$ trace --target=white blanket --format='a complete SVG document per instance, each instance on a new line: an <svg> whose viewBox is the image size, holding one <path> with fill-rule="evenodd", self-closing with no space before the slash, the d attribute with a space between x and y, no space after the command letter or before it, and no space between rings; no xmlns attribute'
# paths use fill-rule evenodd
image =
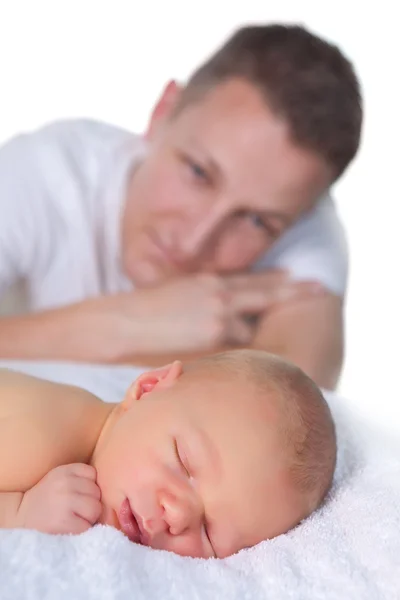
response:
<svg viewBox="0 0 400 600"><path fill-rule="evenodd" d="M145 548L132 544L117 531L100 525L80 536L50 536L28 531L0 531L0 600L92 599L177 600L182 599L227 600L288 599L315 600L400 600L400 451L396 442L390 443L378 434L367 430L350 414L343 401L332 395L327 395L336 419L339 438L339 460L333 490L325 506L290 533L223 560L195 560ZM108 368L4 363L0 366L9 366L52 379L81 385L109 400L119 399L130 381L139 371L127 368Z"/></svg>

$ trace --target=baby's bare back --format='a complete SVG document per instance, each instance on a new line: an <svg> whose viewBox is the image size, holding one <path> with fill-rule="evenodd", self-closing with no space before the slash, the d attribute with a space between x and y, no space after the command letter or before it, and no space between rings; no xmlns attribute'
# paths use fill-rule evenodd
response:
<svg viewBox="0 0 400 600"><path fill-rule="evenodd" d="M0 492L24 492L31 488L51 470L58 466L70 463L85 463L89 461L100 432L108 413L108 406L88 392L79 388L54 383L11 371L0 369Z"/></svg>

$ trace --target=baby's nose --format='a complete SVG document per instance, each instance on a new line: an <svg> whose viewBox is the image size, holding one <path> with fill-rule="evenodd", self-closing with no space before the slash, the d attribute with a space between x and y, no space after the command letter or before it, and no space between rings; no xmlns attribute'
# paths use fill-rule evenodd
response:
<svg viewBox="0 0 400 600"><path fill-rule="evenodd" d="M190 529L197 529L201 523L203 518L203 513L201 505L195 497L179 498L171 495L167 495L162 499L162 503L164 511L164 520L168 527L169 533L176 536L181 534Z"/></svg>

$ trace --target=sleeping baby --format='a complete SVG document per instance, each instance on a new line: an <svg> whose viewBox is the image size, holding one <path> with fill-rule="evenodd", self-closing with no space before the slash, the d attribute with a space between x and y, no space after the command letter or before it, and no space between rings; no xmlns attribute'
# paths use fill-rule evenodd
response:
<svg viewBox="0 0 400 600"><path fill-rule="evenodd" d="M134 543L193 557L224 557L288 531L309 515L321 504L331 485L336 461L335 429L328 406L319 390L303 372L291 364L261 351L235 350L200 359L184 365L179 361L143 374L134 382L121 403L107 404L83 389L58 384L10 371L0 371L0 528L27 528L55 534L63 533L80 534L97 523L117 527Z"/></svg>

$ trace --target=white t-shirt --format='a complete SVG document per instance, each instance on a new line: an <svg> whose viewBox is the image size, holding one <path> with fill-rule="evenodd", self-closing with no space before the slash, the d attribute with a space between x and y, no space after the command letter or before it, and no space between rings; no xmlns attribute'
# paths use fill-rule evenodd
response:
<svg viewBox="0 0 400 600"><path fill-rule="evenodd" d="M145 144L142 138L117 127L89 120L73 120L56 122L29 133L15 137L0 148L0 297L7 288L20 279L26 279L31 309L36 310L65 305L104 293L114 293L132 289L132 284L122 273L120 257L120 217L125 197L127 177L132 165L143 156ZM314 209L283 235L261 261L254 265L255 269L282 267L290 270L295 278L318 280L335 293L344 295L347 278L347 249L345 236L331 197L325 196Z"/></svg>

